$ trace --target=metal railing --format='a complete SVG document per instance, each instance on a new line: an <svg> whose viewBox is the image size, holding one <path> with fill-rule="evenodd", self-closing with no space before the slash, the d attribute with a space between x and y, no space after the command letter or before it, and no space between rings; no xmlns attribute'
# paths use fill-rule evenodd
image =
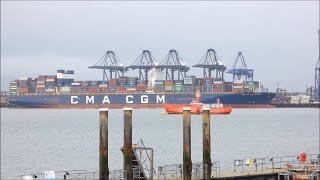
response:
<svg viewBox="0 0 320 180"><path fill-rule="evenodd" d="M192 165L192 174L191 179L200 180L207 180L207 164L197 163L193 164Z"/></svg>
<svg viewBox="0 0 320 180"><path fill-rule="evenodd" d="M158 179L164 179L162 180L171 179L169 180L178 179L182 179L183 177L183 165L181 164L170 164L172 165L167 165L158 167ZM192 166L192 170L191 179L196 180L206 180L207 178L206 173L207 175L207 166L206 164L198 163L193 163Z"/></svg>
<svg viewBox="0 0 320 180"><path fill-rule="evenodd" d="M182 164L170 164L172 165L167 165L158 167L158 179L181 179L183 174L183 171Z"/></svg>
<svg viewBox="0 0 320 180"><path fill-rule="evenodd" d="M211 170L211 174L215 176L216 177L220 176L221 171L220 166L220 161L212 161L214 162L210 162L212 163Z"/></svg>
<svg viewBox="0 0 320 180"><path fill-rule="evenodd" d="M111 178L112 176L111 180L127 180L127 171L123 169L118 169L120 170L116 170L112 171L112 175ZM109 177L110 179L110 174Z"/></svg>
<svg viewBox="0 0 320 180"><path fill-rule="evenodd" d="M258 172L259 171L263 171L267 169L272 169L273 172L276 169L286 169L288 170L302 167L304 164L299 161L299 156L282 156L280 157L264 158L260 158L240 159L234 160L234 166L233 171L239 171L240 167L241 168L241 172L250 171L254 171ZM310 162L315 163L319 163L319 154L309 154L311 155L307 155L307 161Z"/></svg>
<svg viewBox="0 0 320 180"><path fill-rule="evenodd" d="M77 170L72 170L70 171L56 171L54 172L56 180L61 180L65 179L72 180L99 180L99 171L95 171ZM119 170L115 170L111 172L110 171L109 178L111 180L126 180L127 178L127 173L125 170L121 169ZM44 172L42 173L34 173L24 174L19 177L21 178L15 178L18 179L27 179L29 180L31 178L35 180L39 179L40 180L44 180L45 178L45 174Z"/></svg>

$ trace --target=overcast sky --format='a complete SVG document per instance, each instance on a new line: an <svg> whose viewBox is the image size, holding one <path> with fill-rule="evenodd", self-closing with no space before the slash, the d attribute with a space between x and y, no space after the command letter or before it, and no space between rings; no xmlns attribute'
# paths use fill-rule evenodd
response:
<svg viewBox="0 0 320 180"><path fill-rule="evenodd" d="M275 90L277 85L291 91L305 91L306 85L314 85L314 71L318 58L319 1L301 2L239 2L229 1L211 2L207 1L197 2L167 2L100 2L69 1L49 2L6 2L1 1L1 89L7 90L9 81L23 77L36 77L40 75L46 75L55 74L57 69L63 68L74 69L76 80L102 80L102 71L86 68L94 64L102 57L106 50L114 50L117 56L125 63L129 65L139 56L143 49L149 49L159 63L172 48L177 50L184 61L190 66L197 64L208 48L214 48L223 62L230 69L236 58L238 51L242 51L249 68L254 68L254 80L260 80L270 90ZM202 70L193 68L189 75L202 76ZM231 75L226 75L226 80L231 80ZM139 75L136 71L129 73Z"/></svg>

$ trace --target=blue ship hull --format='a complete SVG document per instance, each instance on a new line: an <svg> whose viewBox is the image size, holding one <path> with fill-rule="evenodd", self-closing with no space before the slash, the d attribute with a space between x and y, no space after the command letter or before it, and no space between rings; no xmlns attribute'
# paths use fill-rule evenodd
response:
<svg viewBox="0 0 320 180"><path fill-rule="evenodd" d="M192 100L196 98L196 94L83 94L79 95L27 95L9 96L9 104L20 107L37 108L99 108L103 107L116 108L126 107L147 108L153 108L162 107L162 103L175 104L188 104L192 102ZM223 104L230 105L233 107L242 107L246 108L249 107L272 107L270 104L275 95L274 93L244 93L240 94L201 94L200 102L208 104L213 104L219 99Z"/></svg>

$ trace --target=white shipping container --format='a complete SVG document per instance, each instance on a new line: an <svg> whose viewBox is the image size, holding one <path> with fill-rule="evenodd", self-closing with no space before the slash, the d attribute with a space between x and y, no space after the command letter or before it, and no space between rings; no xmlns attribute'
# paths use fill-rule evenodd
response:
<svg viewBox="0 0 320 180"><path fill-rule="evenodd" d="M233 86L234 89L242 89L244 87L242 86Z"/></svg>
<svg viewBox="0 0 320 180"><path fill-rule="evenodd" d="M57 73L57 78L60 79L73 79L73 74L67 74Z"/></svg>
<svg viewBox="0 0 320 180"><path fill-rule="evenodd" d="M61 91L70 91L72 89L69 87L61 87Z"/></svg>
<svg viewBox="0 0 320 180"><path fill-rule="evenodd" d="M28 77L20 77L19 80L28 80Z"/></svg>
<svg viewBox="0 0 320 180"><path fill-rule="evenodd" d="M61 79L63 74L61 73L57 73L57 78L60 79Z"/></svg>
<svg viewBox="0 0 320 180"><path fill-rule="evenodd" d="M46 89L46 92L53 92L55 90L53 89Z"/></svg>
<svg viewBox="0 0 320 180"><path fill-rule="evenodd" d="M213 84L223 84L223 81L214 81Z"/></svg>
<svg viewBox="0 0 320 180"><path fill-rule="evenodd" d="M80 85L80 83L71 83L71 85Z"/></svg>

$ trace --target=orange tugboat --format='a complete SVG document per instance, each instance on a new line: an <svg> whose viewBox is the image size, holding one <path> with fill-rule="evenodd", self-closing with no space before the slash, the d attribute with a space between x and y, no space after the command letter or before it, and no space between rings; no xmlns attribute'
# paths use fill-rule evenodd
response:
<svg viewBox="0 0 320 180"><path fill-rule="evenodd" d="M189 105L175 104L165 104L164 102L163 106L168 114L178 114L183 112L183 108L187 107L191 108L191 113L196 114L201 114L202 112L202 110L203 104L199 102L200 96L198 93L196 96L196 100L193 100L192 103L188 104ZM210 108L210 113L213 114L230 114L232 110L232 107L230 106L225 106L222 104L221 104L219 99L218 98L216 103L211 105Z"/></svg>

